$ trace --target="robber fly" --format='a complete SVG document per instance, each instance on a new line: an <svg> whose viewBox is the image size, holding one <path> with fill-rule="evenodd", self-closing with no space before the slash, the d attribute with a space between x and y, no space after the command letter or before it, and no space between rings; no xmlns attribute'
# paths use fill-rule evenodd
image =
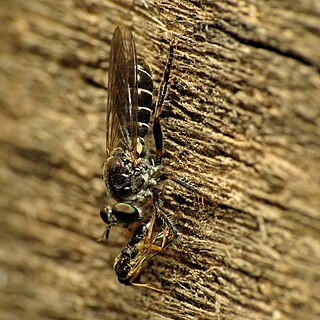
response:
<svg viewBox="0 0 320 320"><path fill-rule="evenodd" d="M157 217L163 221L164 225L174 237L178 239L182 246L187 248L179 238L175 228L165 213L159 209L160 184L166 180L172 180L189 190L208 199L211 199L184 180L172 176L161 171L160 166L162 161L163 147L163 141L160 123L160 114L166 96L173 59L174 51L177 45L177 41L171 41L169 48L169 54L156 103L153 102L153 82L150 67L142 60L137 58L135 43L132 32L126 27L117 28L114 32L111 44L109 64L108 89L108 95L106 113L106 158L103 168L103 177L106 187L108 199L108 203L100 209L100 217L106 224L106 230L98 240L108 239L111 227L115 225L121 225L128 230L129 226L133 231L141 224L143 219L147 220L157 213ZM145 138L149 130L149 122L153 114L153 134L156 152L155 156L149 155L149 149L145 144Z"/></svg>

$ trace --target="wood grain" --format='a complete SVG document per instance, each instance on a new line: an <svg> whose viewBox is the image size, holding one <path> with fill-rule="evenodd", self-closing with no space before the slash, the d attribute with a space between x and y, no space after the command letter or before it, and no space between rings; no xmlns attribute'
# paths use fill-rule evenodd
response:
<svg viewBox="0 0 320 320"><path fill-rule="evenodd" d="M320 4L316 1L198 1L170 0L118 1L88 0L42 1L2 0L0 7L0 116L1 176L0 219L0 319L317 319L320 314L320 193L320 107ZM135 34L139 54L149 61L158 85L166 58L169 40L176 37L179 41L170 93L162 121L165 138L165 170L190 181L213 197L216 204L212 207L198 205L193 195L169 182L165 187L164 202L168 214L173 215L182 238L199 259L194 264L176 243L142 270L142 280L168 291L166 295L120 285L111 266L126 239L120 230L113 229L108 244L97 245L95 240L105 228L97 213L105 200L103 183L100 177L104 154L104 116L109 46L115 25L128 25Z"/></svg>

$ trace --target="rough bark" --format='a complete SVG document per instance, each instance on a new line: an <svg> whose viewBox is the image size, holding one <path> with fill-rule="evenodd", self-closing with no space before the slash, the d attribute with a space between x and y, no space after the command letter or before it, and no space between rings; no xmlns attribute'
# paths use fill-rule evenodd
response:
<svg viewBox="0 0 320 320"><path fill-rule="evenodd" d="M320 76L320 5L318 1L209 1L160 0L130 1L77 0L71 1L2 0L0 6L0 105L1 186L0 319L310 319L320 316L320 196L319 192L320 152L319 126ZM95 240L105 228L97 213L104 200L104 187L100 176L104 153L104 129L105 87L110 39L116 25L128 25L134 31L139 54L149 61L158 84L165 60L169 41L175 36L179 41L169 101L163 114L166 156L164 169L190 181L214 198L216 206L198 206L193 195L170 183L166 185L164 199L168 214L174 215L181 237L199 259L194 264L176 243L148 264L142 271L143 281L167 290L167 295L125 286L118 283L112 267L114 259L126 240L121 231L113 229L108 244L98 246Z"/></svg>

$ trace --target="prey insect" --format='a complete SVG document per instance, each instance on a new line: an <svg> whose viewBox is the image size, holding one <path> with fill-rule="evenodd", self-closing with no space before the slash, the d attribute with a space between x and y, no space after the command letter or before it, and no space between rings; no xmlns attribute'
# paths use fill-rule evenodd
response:
<svg viewBox="0 0 320 320"><path fill-rule="evenodd" d="M119 282L126 285L131 285L146 288L160 292L165 292L165 291L151 286L148 284L139 283L140 279L140 274L142 266L155 257L160 252L164 250L173 241L174 236L167 227L166 228L160 219L156 219L155 215L152 215L151 219L143 222L139 225L115 260L114 267Z"/></svg>
<svg viewBox="0 0 320 320"><path fill-rule="evenodd" d="M187 182L183 180L161 171L161 165L163 154L163 140L160 122L160 115L168 89L169 79L173 61L174 51L177 45L177 41L171 41L169 48L169 54L158 93L157 102L153 102L153 82L150 67L142 60L137 58L135 43L132 32L126 27L116 28L114 32L111 44L108 81L108 95L106 111L106 157L103 168L103 177L107 192L107 204L100 209L100 217L106 224L106 228L99 240L108 239L111 227L119 225L130 231L132 236L124 249L131 252L130 256L125 255L124 250L116 260L115 267L119 280L126 284L134 284L142 265L153 256L154 250L161 238L165 239L161 247L162 250L170 244L172 239L176 238L184 249L194 258L191 252L179 237L176 229L170 219L160 208L159 203L161 184L168 179L211 202L210 198ZM152 128L155 147L155 156L151 155L145 141L149 128L149 123L152 116L153 122ZM121 272L127 275L124 280L119 276ZM151 244L142 250L144 242ZM146 228L149 232L145 236ZM159 221L155 225L153 221ZM126 271L129 267L130 271Z"/></svg>

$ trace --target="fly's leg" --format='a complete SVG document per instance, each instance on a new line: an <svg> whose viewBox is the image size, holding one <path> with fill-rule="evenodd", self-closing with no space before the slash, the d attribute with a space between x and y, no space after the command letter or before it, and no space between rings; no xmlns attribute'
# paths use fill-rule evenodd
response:
<svg viewBox="0 0 320 320"><path fill-rule="evenodd" d="M195 255L194 254L181 239L175 227L168 216L160 209L160 204L159 195L158 193L155 189L153 192L153 201L155 209L155 213L161 220L164 224L178 241L181 246L188 254L192 259L192 260L196 261L197 260Z"/></svg>
<svg viewBox="0 0 320 320"><path fill-rule="evenodd" d="M131 285L138 287L144 288L152 290L156 292L162 293L166 293L166 291L161 289L156 288L149 285L148 284L136 283L132 282L134 283L131 283Z"/></svg>
<svg viewBox="0 0 320 320"><path fill-rule="evenodd" d="M151 246L152 240L152 236L153 228L155 221L156 215L152 215L150 223L150 226L148 231L148 235L147 237L150 244Z"/></svg>
<svg viewBox="0 0 320 320"><path fill-rule="evenodd" d="M168 57L160 86L159 92L156 105L153 126L153 131L156 148L156 155L154 161L156 165L160 165L162 161L163 147L163 138L160 121L160 116L163 104L167 93L169 82L170 75L173 62L174 55L174 51L177 46L178 42L177 40L173 40L170 44ZM212 198L199 190L186 181L164 173L161 177L162 180L171 180L182 186L188 190L194 193L198 196L198 202L204 205L204 199L209 204L213 204Z"/></svg>
<svg viewBox="0 0 320 320"><path fill-rule="evenodd" d="M102 234L96 241L98 243L99 243L104 240L108 240L108 239L110 232L110 228L108 225L107 227Z"/></svg>
<svg viewBox="0 0 320 320"><path fill-rule="evenodd" d="M170 44L169 53L165 69L161 83L157 100L153 125L153 131L156 148L156 152L155 163L160 166L162 160L163 146L163 139L161 127L160 122L160 115L163 104L167 93L169 81L173 60L174 54L174 50L176 47L178 42L174 39Z"/></svg>
<svg viewBox="0 0 320 320"><path fill-rule="evenodd" d="M213 199L208 195L200 190L194 186L189 182L183 179L182 179L175 177L172 175L164 173L161 173L160 179L163 181L168 180L173 181L196 195L198 199L198 203L202 204L203 205L206 203L210 205L213 205L214 203Z"/></svg>
<svg viewBox="0 0 320 320"><path fill-rule="evenodd" d="M165 247L167 240L167 235L168 227L166 227L163 233L163 240L161 246L159 250L163 250Z"/></svg>
<svg viewBox="0 0 320 320"><path fill-rule="evenodd" d="M160 247L159 245L150 243L149 238L147 243L150 250L155 251L163 251L167 244L167 237L168 227L165 227L164 231L163 229L163 239Z"/></svg>
<svg viewBox="0 0 320 320"><path fill-rule="evenodd" d="M138 268L132 276L132 278L130 280L131 285L138 287L149 289L154 291L162 293L167 293L164 290L153 287L148 284L138 283L134 282L134 281L139 275L141 271L141 268Z"/></svg>
<svg viewBox="0 0 320 320"><path fill-rule="evenodd" d="M147 237L144 238L145 245L149 250L158 251L162 251L165 245L166 239L166 235L164 234L163 240L161 246L155 245L152 243L153 239L152 240L153 227L155 223L155 219L157 214L157 210L156 208L156 213L153 215L152 216L150 222L150 226L148 230L148 234Z"/></svg>

